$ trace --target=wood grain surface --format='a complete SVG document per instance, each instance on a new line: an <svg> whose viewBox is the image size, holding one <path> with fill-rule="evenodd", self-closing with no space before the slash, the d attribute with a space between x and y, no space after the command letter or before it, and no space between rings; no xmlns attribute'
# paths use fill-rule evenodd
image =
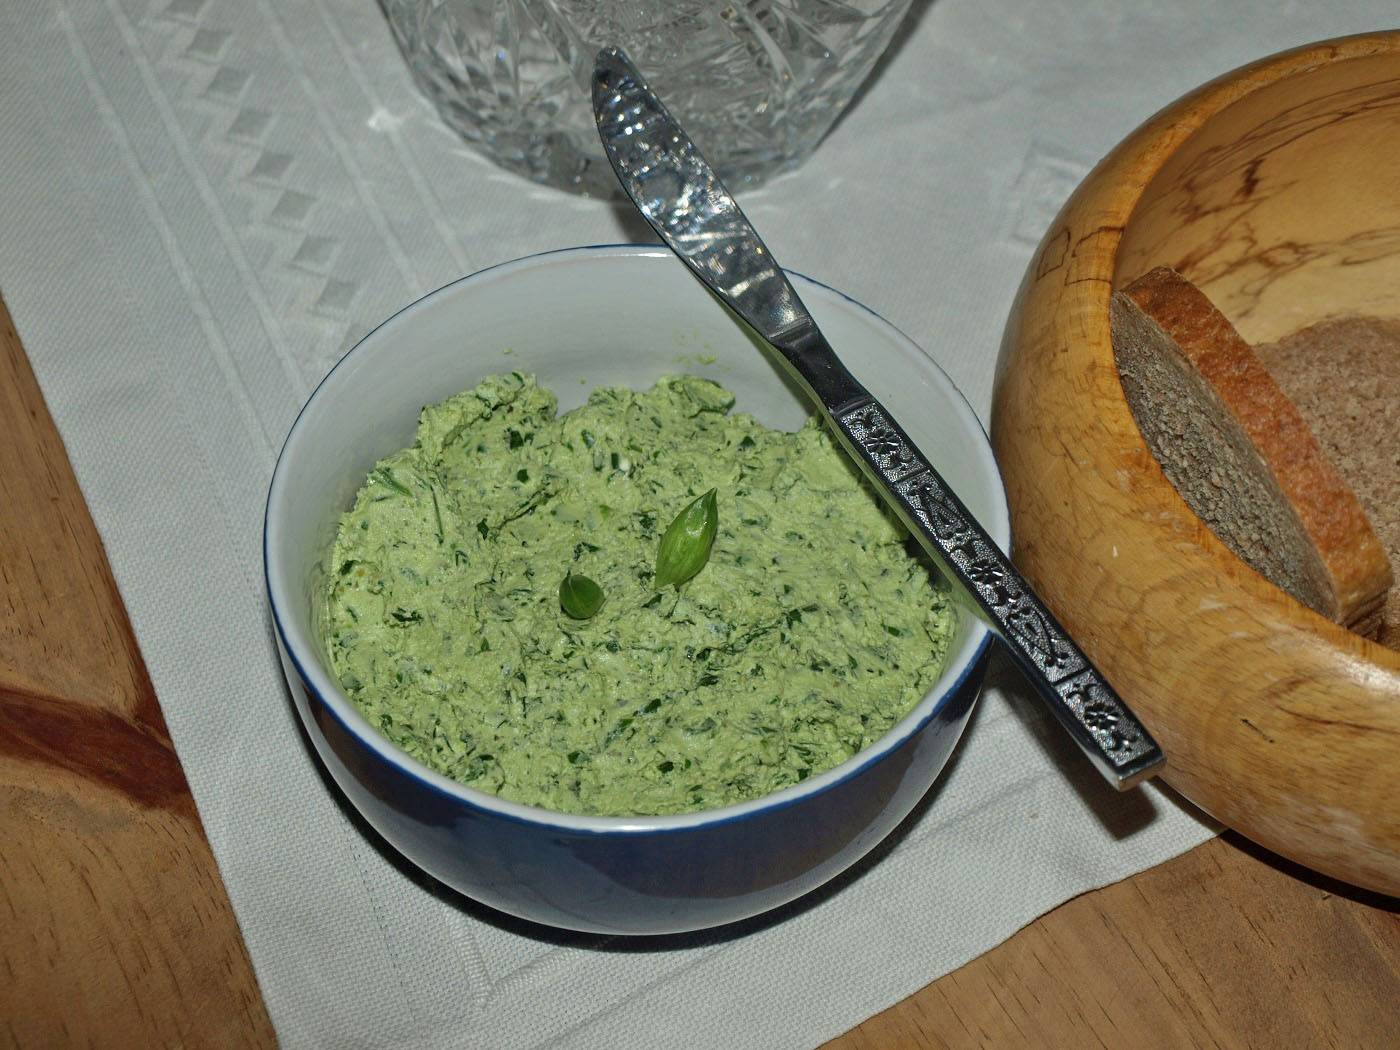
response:
<svg viewBox="0 0 1400 1050"><path fill-rule="evenodd" d="M1012 510L1017 564L1153 732L1169 758L1164 780L1226 825L1311 868L1388 894L1400 894L1400 653L1346 631L1296 602L1237 558L1179 496L1150 452L1128 408L1114 359L1108 308L1112 291L1158 265L1171 266L1205 291L1248 339L1260 340L1350 310L1386 317L1400 313L1400 194L1396 194L1396 144L1400 139L1400 31L1311 45L1226 75L1157 114L1109 154L1074 192L1043 240L1012 310L994 389L992 439Z"/></svg>
<svg viewBox="0 0 1400 1050"><path fill-rule="evenodd" d="M1063 904L1004 943L828 1044L826 1050L1009 1048L1283 1050L1385 1050L1396 1046L1400 1025L1400 903L1319 877L1268 853L1232 833L1144 873Z"/></svg>
<svg viewBox="0 0 1400 1050"><path fill-rule="evenodd" d="M243 946L94 527L4 307L0 302L0 652L0 1047L267 1047L275 1041ZM1369 897L1286 868L1244 843L1217 840L1167 864L1068 903L1033 923L1002 945L830 1043L837 1050L901 1047L1174 1048L1386 1047L1388 1034L1400 1029L1400 922L1393 902Z"/></svg>
<svg viewBox="0 0 1400 1050"><path fill-rule="evenodd" d="M275 1041L245 948L98 536L6 309L0 302L0 623L0 1042L22 1047L95 1046L268 1046Z"/></svg>

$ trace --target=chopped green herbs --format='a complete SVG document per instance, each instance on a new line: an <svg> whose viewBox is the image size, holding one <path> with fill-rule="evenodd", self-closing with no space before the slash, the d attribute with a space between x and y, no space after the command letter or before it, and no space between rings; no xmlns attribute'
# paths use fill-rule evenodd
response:
<svg viewBox="0 0 1400 1050"><path fill-rule="evenodd" d="M377 463L339 527L325 582L326 654L349 699L385 737L418 761L456 780L518 802L562 811L601 814L675 813L741 802L821 773L879 738L916 703L938 674L955 622L948 596L908 554L905 533L877 504L825 430L814 421L793 434L767 430L746 415L729 413L730 395L696 376L664 379L653 390L595 389L581 408L560 416L551 394L520 373L507 373L422 411L414 444ZM666 526L680 518L683 543Z"/></svg>
<svg viewBox="0 0 1400 1050"><path fill-rule="evenodd" d="M391 469L382 466L371 473L371 479L389 488L400 495L412 497L412 491L398 480Z"/></svg>
<svg viewBox="0 0 1400 1050"><path fill-rule="evenodd" d="M430 488L434 515L436 526L436 537L439 544L443 543L445 538L440 506L435 489Z"/></svg>

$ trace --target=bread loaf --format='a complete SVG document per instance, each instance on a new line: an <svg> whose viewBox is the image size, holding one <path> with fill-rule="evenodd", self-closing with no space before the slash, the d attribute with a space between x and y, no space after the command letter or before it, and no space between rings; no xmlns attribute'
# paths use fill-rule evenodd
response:
<svg viewBox="0 0 1400 1050"><path fill-rule="evenodd" d="M1255 353L1306 422L1325 453L1350 486L1370 520L1396 574L1400 576L1400 321L1360 317L1343 317L1316 324L1278 342L1257 347ZM1383 612L1378 641L1400 650L1400 586L1392 586Z"/></svg>
<svg viewBox="0 0 1400 1050"><path fill-rule="evenodd" d="M1251 567L1313 610L1358 632L1374 636L1392 577L1388 560L1356 496L1329 461L1298 412L1237 331L1200 291L1174 271L1159 267L1113 296L1111 315L1115 355L1126 398L1142 434L1173 486L1211 530Z"/></svg>

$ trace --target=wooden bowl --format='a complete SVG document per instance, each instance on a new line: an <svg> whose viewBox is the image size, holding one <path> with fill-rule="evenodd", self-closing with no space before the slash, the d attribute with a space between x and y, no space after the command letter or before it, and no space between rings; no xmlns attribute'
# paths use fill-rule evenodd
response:
<svg viewBox="0 0 1400 1050"><path fill-rule="evenodd" d="M1273 850L1332 876L1390 894L1400 894L1400 655L1326 621L1259 576L1226 548L1177 495L1145 444L1125 402L1110 344L1110 292L1157 265L1171 265L1203 289L1251 342L1272 340L1335 314L1400 317L1400 32L1342 38L1273 56L1212 81L1151 118L1104 159L1075 192L1043 238L1007 322L994 395L993 440L1011 502L1016 561L1062 620L1152 729L1169 757L1165 780L1218 819Z"/></svg>

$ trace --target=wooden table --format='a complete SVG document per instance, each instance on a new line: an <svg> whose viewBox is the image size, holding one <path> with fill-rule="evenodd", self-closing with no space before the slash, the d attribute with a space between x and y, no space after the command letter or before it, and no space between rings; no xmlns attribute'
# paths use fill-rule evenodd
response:
<svg viewBox="0 0 1400 1050"><path fill-rule="evenodd" d="M275 1039L243 943L101 545L8 314L0 302L0 719L0 1046L269 1046ZM1302 1047L1378 1048L1395 1045L1400 1026L1400 915L1395 902L1324 881L1229 835L1121 883L1075 899L1036 921L1008 941L827 1045L838 1049L1032 1046L1053 1048Z"/></svg>

